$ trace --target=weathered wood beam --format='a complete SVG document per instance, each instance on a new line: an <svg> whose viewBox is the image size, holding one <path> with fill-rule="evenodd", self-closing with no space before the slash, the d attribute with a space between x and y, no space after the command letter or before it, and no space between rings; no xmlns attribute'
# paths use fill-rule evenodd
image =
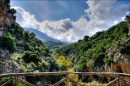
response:
<svg viewBox="0 0 130 86"><path fill-rule="evenodd" d="M70 78L70 81L74 82L80 85L80 86L84 86L82 84L72 78Z"/></svg>
<svg viewBox="0 0 130 86"><path fill-rule="evenodd" d="M130 77L130 74L120 73L106 72L40 72L38 73L13 73L1 74L0 77L4 77L13 76L19 75L17 76L42 76L55 75L63 75L72 74L85 75L115 75L119 76L117 75Z"/></svg>
<svg viewBox="0 0 130 86"><path fill-rule="evenodd" d="M115 79L107 84L106 85L106 86L110 86L114 83L117 82L118 78Z"/></svg>
<svg viewBox="0 0 130 86"><path fill-rule="evenodd" d="M52 85L53 86L58 86L67 79L65 78L67 77L64 78Z"/></svg>
<svg viewBox="0 0 130 86"><path fill-rule="evenodd" d="M36 86L32 84L20 78L19 77L18 81L23 83L28 86Z"/></svg>
<svg viewBox="0 0 130 86"><path fill-rule="evenodd" d="M10 83L13 82L14 78L11 79L1 85L2 86L6 86Z"/></svg>

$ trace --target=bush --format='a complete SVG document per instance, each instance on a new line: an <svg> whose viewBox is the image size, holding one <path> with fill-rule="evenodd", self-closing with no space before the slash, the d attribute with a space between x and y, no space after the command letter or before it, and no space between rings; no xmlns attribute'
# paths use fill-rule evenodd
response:
<svg viewBox="0 0 130 86"><path fill-rule="evenodd" d="M45 57L46 56L49 54L45 51L42 51L42 53Z"/></svg>
<svg viewBox="0 0 130 86"><path fill-rule="evenodd" d="M104 62L109 65L110 65L113 60L111 57L108 57L104 59Z"/></svg>
<svg viewBox="0 0 130 86"><path fill-rule="evenodd" d="M7 33L5 36L1 37L1 46L10 50L11 51L12 51L16 50L16 46L15 37L14 39L10 33Z"/></svg>
<svg viewBox="0 0 130 86"><path fill-rule="evenodd" d="M15 14L16 12L17 11L13 8L8 11L8 12L12 14Z"/></svg>
<svg viewBox="0 0 130 86"><path fill-rule="evenodd" d="M28 63L33 62L37 64L39 63L37 62L41 62L41 60L38 55L32 52L25 52L25 53L22 58L24 59L24 61Z"/></svg>
<svg viewBox="0 0 130 86"><path fill-rule="evenodd" d="M29 43L24 43L24 46L25 50L31 50L31 47Z"/></svg>

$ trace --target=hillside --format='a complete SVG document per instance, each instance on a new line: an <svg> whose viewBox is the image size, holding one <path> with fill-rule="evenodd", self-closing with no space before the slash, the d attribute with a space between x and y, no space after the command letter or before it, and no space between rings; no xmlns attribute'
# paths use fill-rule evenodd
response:
<svg viewBox="0 0 130 86"><path fill-rule="evenodd" d="M15 15L16 11L15 10L10 8L10 0L0 0L0 17L1 15L0 25L0 74L13 73L17 73L46 72L68 71L89 72L117 72L126 73L130 74L130 38L128 35L128 29L127 22L123 21L118 24L113 26L107 30L98 32L92 36L91 37L87 36L83 37L85 38L79 41L66 46L62 43L57 40L53 39L49 37L45 34L33 29L28 29L29 31L24 30L19 24L15 22L16 17ZM37 86L50 86L65 76L50 77L46 76L27 76L25 77L20 77L31 83L36 85ZM93 78L90 79L91 76L80 76L72 74L70 77L72 77L77 80L81 82L90 82L94 80ZM8 80L13 77L5 77L1 79L0 80L0 85ZM14 86L14 85L13 81L9 86ZM48 42L44 43L42 42L46 40L48 40ZM102 78L110 78L106 76ZM72 86L76 86L78 85L72 84ZM109 82L109 79L105 80ZM64 86L64 82L63 84L60 86ZM24 84L20 86L25 86ZM54 50L51 50L52 47ZM54 48L57 48L56 51ZM34 34L38 34L37 36ZM57 43L54 42L56 41ZM97 76L92 76L95 77ZM101 77L97 78L98 79Z"/></svg>
<svg viewBox="0 0 130 86"><path fill-rule="evenodd" d="M87 36L85 36L83 40L79 40L79 41L74 43L67 46L65 46L56 50L55 55L55 56L58 60L61 56L65 58L70 58L71 63L72 61L72 66L70 67L73 67L75 71L82 71L86 72L88 71L99 72L103 71L110 72L114 71L119 72L123 72L123 71L120 66L120 70L116 71L117 70L112 69L111 64L116 64L117 60L116 62L114 62L117 57L116 55L120 54L119 55L119 56L123 55L124 52L125 54L130 52L129 50L130 45L128 45L129 40L128 37L128 31L127 24L126 22L122 22L118 24L113 26L107 30L106 31L102 31L98 32L91 37ZM130 55L128 54L127 54L128 56Z"/></svg>
<svg viewBox="0 0 130 86"><path fill-rule="evenodd" d="M24 30L26 30L30 32L30 33L34 33L36 37L37 38L41 40L49 49L55 49L61 47L65 45L67 45L67 43L64 43L59 40L52 38L46 35L46 34L35 29L29 28L24 28Z"/></svg>
<svg viewBox="0 0 130 86"><path fill-rule="evenodd" d="M43 43L50 49L56 49L64 46L68 44L67 43L57 42L52 41L48 41Z"/></svg>
<svg viewBox="0 0 130 86"><path fill-rule="evenodd" d="M0 15L4 15L2 17L4 20L0 22L0 60L0 74L11 73L16 73L33 72L41 72L50 71L50 72L59 70L59 67L55 60L51 55L51 53L49 49L44 45L42 41L37 38L36 38L34 33L29 33L29 31L26 31L17 23L15 21L16 16L15 15L16 11L15 10L10 8L10 0L1 0L0 3L1 4L0 7L2 11L3 12L0 12ZM26 80L36 85L39 80L40 82L42 78L38 77L24 77L22 78L26 78ZM0 85L6 81L9 80L10 76L9 78L4 77L6 78L0 78ZM48 77L48 79L45 79L46 85L50 84L48 83L54 83L52 82L56 80L51 81L52 78ZM4 12L5 10L5 14L1 13ZM11 86L15 86L13 85L8 85Z"/></svg>
<svg viewBox="0 0 130 86"><path fill-rule="evenodd" d="M30 33L27 31L23 31L25 30L16 23L15 23L10 26L6 28L4 28L4 35L2 36L0 36L0 69L0 73L15 73L32 72L41 72L50 71L50 72L54 71L58 71L59 69L58 65L55 60L51 55L51 53L49 49L42 43L42 41L36 38L34 33ZM38 77L26 77L27 81L32 82L34 84L38 83L37 82L37 78L39 82L39 80ZM0 84L3 83L3 79L2 82L0 80ZM33 81L34 79L35 81L35 82Z"/></svg>
<svg viewBox="0 0 130 86"><path fill-rule="evenodd" d="M51 41L56 42L60 42L60 41L50 37L46 35L46 34L35 29L29 28L24 28L24 30L26 30L30 32L31 34L31 32L35 34L37 38L41 40L43 42Z"/></svg>

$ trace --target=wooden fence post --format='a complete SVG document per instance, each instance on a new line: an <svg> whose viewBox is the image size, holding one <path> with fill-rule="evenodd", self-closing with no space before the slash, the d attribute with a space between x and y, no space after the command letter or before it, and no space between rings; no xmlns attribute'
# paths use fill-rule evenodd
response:
<svg viewBox="0 0 130 86"><path fill-rule="evenodd" d="M118 75L118 86L120 86L120 75Z"/></svg>
<svg viewBox="0 0 130 86"><path fill-rule="evenodd" d="M66 86L69 86L69 74L67 74L66 77Z"/></svg>
<svg viewBox="0 0 130 86"><path fill-rule="evenodd" d="M18 76L16 74L15 79L15 86L18 86Z"/></svg>

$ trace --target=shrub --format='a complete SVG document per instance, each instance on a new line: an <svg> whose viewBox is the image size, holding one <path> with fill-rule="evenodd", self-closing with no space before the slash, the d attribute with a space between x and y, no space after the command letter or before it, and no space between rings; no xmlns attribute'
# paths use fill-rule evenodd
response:
<svg viewBox="0 0 130 86"><path fill-rule="evenodd" d="M24 46L25 50L30 50L31 48L29 43L24 43Z"/></svg>
<svg viewBox="0 0 130 86"><path fill-rule="evenodd" d="M104 62L109 65L110 65L113 60L111 57L108 57L104 59Z"/></svg>
<svg viewBox="0 0 130 86"><path fill-rule="evenodd" d="M45 56L47 56L49 54L45 51L40 52Z"/></svg>
<svg viewBox="0 0 130 86"><path fill-rule="evenodd" d="M12 14L15 14L16 12L17 11L13 8L8 11L8 12Z"/></svg>
<svg viewBox="0 0 130 86"><path fill-rule="evenodd" d="M16 45L15 38L13 38L11 34L8 32L4 37L3 35L1 42L1 46L10 50L11 51L12 51L16 50Z"/></svg>
<svg viewBox="0 0 130 86"><path fill-rule="evenodd" d="M41 62L41 60L38 55L32 52L25 52L25 53L22 58L24 59L24 61L28 63L33 62L37 64L39 63L37 62Z"/></svg>

